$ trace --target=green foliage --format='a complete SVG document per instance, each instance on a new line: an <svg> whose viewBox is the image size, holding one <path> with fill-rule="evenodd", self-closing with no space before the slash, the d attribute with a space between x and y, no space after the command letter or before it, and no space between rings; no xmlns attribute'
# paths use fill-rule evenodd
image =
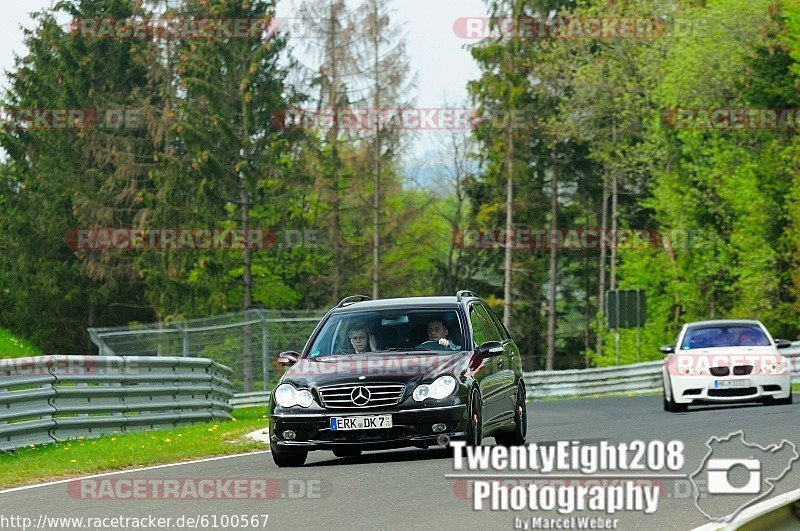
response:
<svg viewBox="0 0 800 531"><path fill-rule="evenodd" d="M13 335L6 329L0 328L0 358L8 358L39 355L41 352L33 345L23 339L18 338Z"/></svg>
<svg viewBox="0 0 800 531"><path fill-rule="evenodd" d="M760 317L776 336L798 337L800 323L800 139L794 130L684 130L671 121L676 108L800 108L800 7L780 0L718 0L689 4L664 1L555 3L545 0L489 0L492 16L530 17L555 10L558 17L636 17L699 22L689 31L669 31L657 39L535 39L511 35L479 42L469 49L481 73L467 88L483 119L472 134L477 147L462 148L452 165L462 164L455 186L432 191L403 180L396 138L386 139L381 173L380 240L381 295L390 296L452 293L457 287L477 290L499 311L503 292L502 251L454 249L453 232L465 227L498 228L505 225L506 182L514 177L514 224L538 229L550 226L551 176L559 171L558 227L598 227L601 223L603 190L618 182L616 217L621 227L651 229L654 235L649 249L621 248L613 256L616 287L647 290L648 318L637 350L635 331L621 332L620 361L659 359L658 346L671 342L683 322L710 317ZM283 38L164 41L81 38L65 34L58 18L150 16L161 3L126 0L64 0L36 15L36 28L26 33L27 53L18 59L2 102L5 108L139 108L146 116L143 128L124 130L2 130L0 143L7 156L0 170L0 324L48 352L71 353L90 349L85 327L208 315L243 307L246 253L238 250L76 252L65 244L64 234L80 227L257 228L276 234L276 245L250 254L253 306L282 309L325 308L338 296L371 292L375 145L370 138L337 130L316 132L275 128L274 118L289 107L355 105L347 79L358 58L341 46L335 51L343 71L335 74L323 64L308 87L294 81L303 68L291 60ZM561 250L557 257L556 368L616 364L615 334L604 329L599 299L600 275L611 275L610 251L604 264L598 250ZM512 332L524 350L527 369L543 366L548 315L548 250L514 251ZM276 1L183 0L163 15L256 18L273 14ZM234 364L240 345L233 341L205 354ZM311 235L313 242L297 245L297 235ZM350 38L342 17L339 38Z"/></svg>

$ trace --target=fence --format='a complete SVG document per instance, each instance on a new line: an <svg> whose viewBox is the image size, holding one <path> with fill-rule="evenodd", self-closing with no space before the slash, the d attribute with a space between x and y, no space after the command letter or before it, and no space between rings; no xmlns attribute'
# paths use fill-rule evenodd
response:
<svg viewBox="0 0 800 531"><path fill-rule="evenodd" d="M229 377L233 370L208 359L197 358L151 357L44 356L0 361L0 450L8 450L34 444L72 439L80 436L89 438L112 433L134 432L164 426L170 427L221 418L230 420L232 408L228 401L233 394Z"/></svg>
<svg viewBox="0 0 800 531"><path fill-rule="evenodd" d="M233 369L232 384L237 391L251 392L255 390L268 390L278 377L274 361L279 353L286 350L301 350L318 322L325 315L325 310L299 311L287 311L254 309L246 311L211 317L163 323L139 324L108 328L90 328L88 331L101 356L162 356L210 358Z"/></svg>

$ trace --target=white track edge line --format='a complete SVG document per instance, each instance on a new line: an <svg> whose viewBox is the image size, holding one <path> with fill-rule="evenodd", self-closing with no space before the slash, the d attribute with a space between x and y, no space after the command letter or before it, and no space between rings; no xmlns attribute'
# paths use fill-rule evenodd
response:
<svg viewBox="0 0 800 531"><path fill-rule="evenodd" d="M262 450L253 452L220 456L180 462L164 464L138 468L121 470L84 476L80 476L59 480L23 486L0 490L0 495L15 492L48 486L66 483L79 480L138 472L171 467L181 466L240 457L258 455L271 452L271 450Z"/></svg>

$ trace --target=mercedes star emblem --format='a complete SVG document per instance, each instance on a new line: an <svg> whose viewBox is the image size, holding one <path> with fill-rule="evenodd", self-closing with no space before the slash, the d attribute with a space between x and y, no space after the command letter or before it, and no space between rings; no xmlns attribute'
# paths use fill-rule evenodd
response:
<svg viewBox="0 0 800 531"><path fill-rule="evenodd" d="M357 406L363 406L367 404L370 400L370 394L369 390L365 387L356 387L351 393L351 399L353 403Z"/></svg>

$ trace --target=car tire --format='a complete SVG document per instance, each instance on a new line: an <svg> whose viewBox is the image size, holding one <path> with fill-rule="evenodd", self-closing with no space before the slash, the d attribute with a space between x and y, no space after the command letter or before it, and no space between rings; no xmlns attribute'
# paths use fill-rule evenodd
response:
<svg viewBox="0 0 800 531"><path fill-rule="evenodd" d="M474 447L481 446L483 438L482 400L477 389L473 388L470 393L468 410L466 434L467 436L467 445Z"/></svg>
<svg viewBox="0 0 800 531"><path fill-rule="evenodd" d="M688 411L688 405L684 404L676 403L673 397L667 398L666 387L667 385L671 385L668 380L665 379L664 384L663 396L664 406L665 411L673 413L685 412Z"/></svg>
<svg viewBox="0 0 800 531"><path fill-rule="evenodd" d="M277 451L274 447L271 452L274 463L279 467L299 467L303 465L307 459L308 451Z"/></svg>
<svg viewBox="0 0 800 531"><path fill-rule="evenodd" d="M526 395L524 383L520 382L517 388L517 393L514 411L515 426L511 432L507 431L497 432L494 436L497 443L503 446L517 446L524 445L526 441L527 425L527 416Z"/></svg>
<svg viewBox="0 0 800 531"><path fill-rule="evenodd" d="M356 457L361 455L362 451L361 449L353 448L340 448L338 449L334 449L333 452L335 456L341 458L352 457Z"/></svg>

